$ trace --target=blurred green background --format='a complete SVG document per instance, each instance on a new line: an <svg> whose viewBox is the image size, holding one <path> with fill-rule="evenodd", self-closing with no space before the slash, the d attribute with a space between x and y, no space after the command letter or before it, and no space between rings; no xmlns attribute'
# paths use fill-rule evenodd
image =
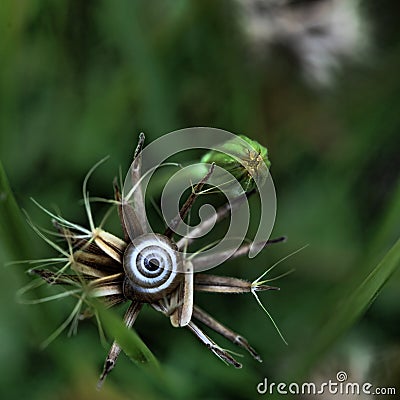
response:
<svg viewBox="0 0 400 400"><path fill-rule="evenodd" d="M51 227L47 217L30 200L31 196L48 208L59 209L67 219L86 224L80 192L83 179L93 164L108 154L111 158L97 170L89 184L91 195L112 197L112 178L129 166L139 131L145 131L148 142L173 130L191 126L211 126L245 134L268 147L278 199L278 212L273 236L288 235L287 243L269 248L253 260L243 259L225 264L214 272L253 280L275 262L306 244L310 246L278 266L277 275L294 267L297 271L275 283L282 291L260 294L289 343L286 347L252 296L196 295L197 303L247 338L265 360L261 365L245 354L241 371L224 365L185 330L173 329L166 318L149 309L140 314L135 329L160 361L166 380L153 378L123 355L100 393L94 389L107 349L101 345L94 322L83 321L76 336L68 338L65 332L43 352L39 345L67 317L75 302L67 300L31 306L17 304L14 293L29 280L26 264L1 267L0 294L0 398L5 399L157 399L161 398L242 399L259 398L255 386L266 377L273 382L335 379L337 371L346 371L350 380L400 388L400 274L393 275L368 311L348 329L329 340L319 336L351 291L358 286L396 241L400 232L399 140L400 122L400 55L399 2L392 0L360 1L359 17L367 26L362 36L369 44L357 61L341 60L329 83L311 82L299 48L287 38L260 44L245 33L249 20L235 1L156 0L152 1L2 0L0 7L0 157L19 207L24 209L39 226ZM0 262L54 256L54 252L23 223L18 229L1 225ZM210 333L224 347L237 350L233 345ZM105 207L95 207L98 222ZM272 24L271 14L263 24ZM262 6L254 12L264 13Z"/></svg>

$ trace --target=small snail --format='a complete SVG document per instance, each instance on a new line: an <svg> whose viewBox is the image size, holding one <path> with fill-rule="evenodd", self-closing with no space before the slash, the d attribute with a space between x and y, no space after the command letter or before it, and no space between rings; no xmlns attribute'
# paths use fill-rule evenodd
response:
<svg viewBox="0 0 400 400"><path fill-rule="evenodd" d="M126 275L123 285L123 292L126 298L132 300L149 303L160 300L174 291L182 280L183 276L182 271L182 258L175 244L166 236L159 234L144 234L137 238L127 246L123 258L123 267Z"/></svg>

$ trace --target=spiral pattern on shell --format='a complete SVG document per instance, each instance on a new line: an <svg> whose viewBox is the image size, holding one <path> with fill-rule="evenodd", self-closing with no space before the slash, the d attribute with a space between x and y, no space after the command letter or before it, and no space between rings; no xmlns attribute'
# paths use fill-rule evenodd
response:
<svg viewBox="0 0 400 400"><path fill-rule="evenodd" d="M135 239L127 248L124 254L123 262L123 266L126 276L124 283L124 291L125 297L137 300L143 302L153 302L161 299L173 291L177 287L183 276L182 271L182 260L181 255L177 250L176 245L164 235L150 233L142 235Z"/></svg>

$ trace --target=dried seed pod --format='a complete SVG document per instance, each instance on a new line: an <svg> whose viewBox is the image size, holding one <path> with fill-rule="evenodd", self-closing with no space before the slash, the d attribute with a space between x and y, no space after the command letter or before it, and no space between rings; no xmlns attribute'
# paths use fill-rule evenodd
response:
<svg viewBox="0 0 400 400"><path fill-rule="evenodd" d="M266 178L266 175L271 164L268 158L268 150L258 142L250 139L244 135L238 135L238 136L218 146L216 150L209 151L202 157L201 162L208 163L213 163L227 171L233 175L241 185L244 191L248 192L255 188L257 183L263 184Z"/></svg>

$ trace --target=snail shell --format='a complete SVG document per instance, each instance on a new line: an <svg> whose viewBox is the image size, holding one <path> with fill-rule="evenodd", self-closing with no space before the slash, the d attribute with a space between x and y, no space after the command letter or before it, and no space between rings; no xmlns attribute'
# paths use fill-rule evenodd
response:
<svg viewBox="0 0 400 400"><path fill-rule="evenodd" d="M124 294L126 298L142 302L152 303L161 299L173 291L183 279L183 267L182 258L176 246L170 239L163 235L157 234L144 234L133 240L128 246L125 251L123 259L123 267L126 275L123 287Z"/></svg>

